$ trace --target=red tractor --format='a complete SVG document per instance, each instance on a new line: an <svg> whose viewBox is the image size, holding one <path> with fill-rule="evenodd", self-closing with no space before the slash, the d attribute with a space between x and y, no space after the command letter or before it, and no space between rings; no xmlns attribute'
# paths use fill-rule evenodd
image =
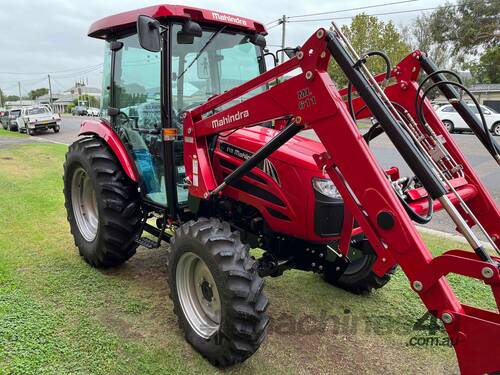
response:
<svg viewBox="0 0 500 375"><path fill-rule="evenodd" d="M498 163L499 149L481 118L476 117L461 98L460 91L468 92L454 72L438 70L425 54L417 50L394 67L384 53L376 50L359 57L334 23L331 31L319 29L299 48L288 50L290 60L266 70L265 26L250 19L192 7L159 5L107 17L91 25L89 36L105 40L103 107L108 114L101 119L83 121L79 139L69 147L65 163L64 190L70 227L81 256L93 267L119 266L133 256L138 246L157 249L162 241L169 242L168 277L174 309L188 342L214 365L223 367L244 361L258 349L266 336L268 300L263 291L265 276L278 276L290 268L321 273L327 282L358 294L386 285L398 264L408 277L411 286L432 314L443 321L455 348L460 368L465 373L492 373L500 370L500 314L461 304L444 278L449 272L479 279L492 288L496 303L500 305L499 257L492 257L470 228L477 226L497 252L500 244L500 211L425 98L433 88L439 87ZM412 223L428 223L436 210L446 210L474 251L451 250L434 259ZM382 171L369 148L370 140L385 132L410 167L415 176L401 177L397 168ZM326 71L332 58L349 80L348 87L338 90ZM373 77L364 63L370 58L384 58L388 71ZM362 136L355 121L371 117L373 126ZM265 251L257 260L248 253L252 246ZM313 130L317 141L298 135L302 130Z"/></svg>

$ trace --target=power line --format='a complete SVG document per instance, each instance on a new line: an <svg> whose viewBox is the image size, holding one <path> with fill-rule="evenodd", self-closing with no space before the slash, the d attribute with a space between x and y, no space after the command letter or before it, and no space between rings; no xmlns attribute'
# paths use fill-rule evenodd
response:
<svg viewBox="0 0 500 375"><path fill-rule="evenodd" d="M0 74L11 75L43 75L52 74L65 73L75 71L85 70L91 68L93 68L104 65L101 62L100 64L92 65L78 68L66 69L57 71L41 72L0 72Z"/></svg>
<svg viewBox="0 0 500 375"><path fill-rule="evenodd" d="M270 30L276 27L281 25L281 23L279 23L277 24L267 28L267 30Z"/></svg>
<svg viewBox="0 0 500 375"><path fill-rule="evenodd" d="M359 7L347 9L331 11L327 12L314 13L299 15L288 16L287 18L301 18L306 17L323 15L351 11L361 10L387 6L400 4L421 1L419 0L406 0L402 1L399 1L395 2L385 3L374 5Z"/></svg>
<svg viewBox="0 0 500 375"><path fill-rule="evenodd" d="M426 11L438 9L442 7L442 6L438 7L424 8L408 10L400 11L387 12L383 13L368 14L368 16L380 16L398 14L415 12L422 11ZM351 19L355 17L356 16L345 16L345 17L323 18L315 19L301 20L287 21L291 23L308 22L324 21L337 20L342 20ZM458 5L443 5L446 7L455 7Z"/></svg>

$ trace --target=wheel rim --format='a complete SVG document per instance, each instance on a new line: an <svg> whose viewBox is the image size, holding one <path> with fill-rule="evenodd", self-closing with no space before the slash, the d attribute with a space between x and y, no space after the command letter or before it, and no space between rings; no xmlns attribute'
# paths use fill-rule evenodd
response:
<svg viewBox="0 0 500 375"><path fill-rule="evenodd" d="M450 131L451 131L452 127L452 126L451 122L447 121L444 121L444 124L447 130Z"/></svg>
<svg viewBox="0 0 500 375"><path fill-rule="evenodd" d="M349 251L349 257L350 263L344 272L344 275L351 275L356 273L360 271L365 267L369 260L369 256L357 248L351 247Z"/></svg>
<svg viewBox="0 0 500 375"><path fill-rule="evenodd" d="M192 328L198 335L206 339L210 338L219 328L221 320L221 304L219 295L216 284L210 271L204 261L198 256L191 252L187 252L182 255L177 264L176 271L176 283L178 296L184 315Z"/></svg>
<svg viewBox="0 0 500 375"><path fill-rule="evenodd" d="M497 124L494 128L494 133L495 135L500 136L500 124Z"/></svg>
<svg viewBox="0 0 500 375"><path fill-rule="evenodd" d="M97 202L94 189L91 180L86 171L82 168L79 168L73 173L71 194L73 211L76 223L81 234L86 241L90 242L94 240L97 234L98 224L98 215Z"/></svg>

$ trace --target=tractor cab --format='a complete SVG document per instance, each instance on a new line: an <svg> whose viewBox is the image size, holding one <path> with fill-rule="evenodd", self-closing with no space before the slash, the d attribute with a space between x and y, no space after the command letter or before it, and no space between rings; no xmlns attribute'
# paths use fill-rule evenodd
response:
<svg viewBox="0 0 500 375"><path fill-rule="evenodd" d="M106 39L103 85L102 113L126 147L139 177L141 190L145 200L160 207L174 206L187 202L187 188L183 185L184 173L182 143L182 117L183 113L200 105L212 98L256 77L265 70L263 55L265 29L261 24L239 17L186 7L164 5L146 8L110 17L97 22L91 26L89 36ZM166 145L163 140L163 129L177 129L178 138Z"/></svg>

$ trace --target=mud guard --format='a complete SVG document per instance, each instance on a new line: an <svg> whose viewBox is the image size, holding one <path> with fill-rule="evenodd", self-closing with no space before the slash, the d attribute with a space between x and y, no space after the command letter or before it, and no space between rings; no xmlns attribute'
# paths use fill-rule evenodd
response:
<svg viewBox="0 0 500 375"><path fill-rule="evenodd" d="M103 139L108 145L116 156L120 164L129 178L135 182L138 182L138 174L134 164L125 147L125 146L119 137L111 127L108 122L102 119L95 120L86 120L81 123L81 127L79 132L79 136L94 135Z"/></svg>

